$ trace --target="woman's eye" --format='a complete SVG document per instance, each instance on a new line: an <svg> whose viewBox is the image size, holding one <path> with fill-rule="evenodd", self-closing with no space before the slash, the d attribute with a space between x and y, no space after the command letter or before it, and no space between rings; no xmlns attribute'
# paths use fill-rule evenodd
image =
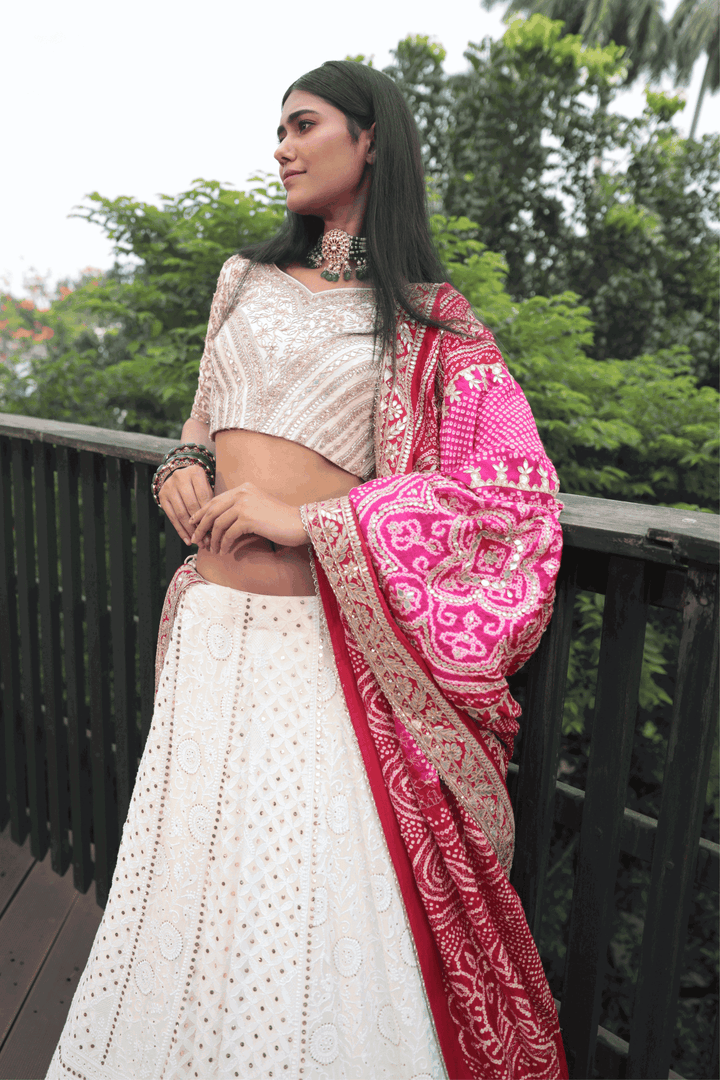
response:
<svg viewBox="0 0 720 1080"><path fill-rule="evenodd" d="M313 126L311 122L307 120L300 120L298 123L298 129L301 133L307 127Z"/></svg>

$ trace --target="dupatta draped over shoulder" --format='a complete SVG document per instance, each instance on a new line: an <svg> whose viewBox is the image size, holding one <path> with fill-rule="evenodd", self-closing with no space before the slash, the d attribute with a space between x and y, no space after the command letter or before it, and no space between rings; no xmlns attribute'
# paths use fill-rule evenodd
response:
<svg viewBox="0 0 720 1080"><path fill-rule="evenodd" d="M555 1006L518 897L508 880L513 853L514 821L505 779L520 710L505 680L532 655L550 618L561 549L557 476L544 451L524 395L508 371L490 332L475 319L466 300L448 285L415 287L426 308L458 332L440 331L403 319L398 324L395 376L386 358L375 419L376 477L343 497L306 506L302 512L313 545L319 590L344 691L407 910L448 1075L452 1078L553 1078L567 1075Z"/></svg>

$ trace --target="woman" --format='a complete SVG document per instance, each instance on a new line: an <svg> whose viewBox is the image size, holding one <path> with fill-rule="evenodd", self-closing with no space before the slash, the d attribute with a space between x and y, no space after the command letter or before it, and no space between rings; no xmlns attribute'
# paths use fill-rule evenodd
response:
<svg viewBox="0 0 720 1080"><path fill-rule="evenodd" d="M356 1077L360 1078L559 1077L567 1075L553 1002L517 896L507 880L512 854L512 813L504 781L519 712L504 679L531 655L550 616L560 549L556 481L523 396L465 299L446 284L429 238L417 133L400 94L388 78L360 64L333 61L297 80L284 97L275 155L287 194L288 221L278 237L227 261L219 278L195 402L183 439L156 474L157 498L182 538L200 549L171 583L160 629L156 710L135 787L107 908L50 1071L50 1077Z"/></svg>

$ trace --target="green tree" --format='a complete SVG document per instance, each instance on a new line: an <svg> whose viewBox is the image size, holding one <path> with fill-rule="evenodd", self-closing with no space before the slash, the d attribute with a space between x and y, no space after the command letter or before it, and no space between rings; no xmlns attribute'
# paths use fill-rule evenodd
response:
<svg viewBox="0 0 720 1080"><path fill-rule="evenodd" d="M706 92L716 93L720 87L720 0L681 0L671 20L670 31L673 41L678 83L682 86L689 82L696 62L704 53L707 57L706 64L690 131L690 139L694 139L702 103Z"/></svg>
<svg viewBox="0 0 720 1080"><path fill-rule="evenodd" d="M539 14L564 23L564 33L580 36L589 45L604 47L612 43L623 47L627 65L626 84L633 82L641 72L648 71L655 77L669 69L674 59L672 35L662 16L663 0L633 0L632 4L624 0L528 0L512 0L505 12L506 21L514 14ZM500 0L483 0L483 7L489 10Z"/></svg>
<svg viewBox="0 0 720 1080"><path fill-rule="evenodd" d="M451 85L443 69L443 63L446 57L445 49L432 38L416 34L401 41L393 52L395 63L383 71L394 79L408 104L417 124L421 139L424 163L427 175L432 178L443 173L447 156L448 129L452 114L453 99Z"/></svg>
<svg viewBox="0 0 720 1080"><path fill-rule="evenodd" d="M609 111L625 69L620 47L587 47L577 35L562 34L562 25L537 14L525 22L517 20L499 40L468 46L468 71L444 77L440 49L423 38L406 39L395 52L395 63L386 69L411 100L423 100L425 130L433 130L433 142L424 146L437 206L450 216L466 216L478 224L477 238L508 260L508 290L515 299L574 290L588 304L596 330L590 354L597 358L628 358L676 344L689 348L700 381L717 385L717 244L716 215L719 139L711 135L696 143L679 138L672 117L684 104L676 96L648 91L646 113L632 121Z"/></svg>

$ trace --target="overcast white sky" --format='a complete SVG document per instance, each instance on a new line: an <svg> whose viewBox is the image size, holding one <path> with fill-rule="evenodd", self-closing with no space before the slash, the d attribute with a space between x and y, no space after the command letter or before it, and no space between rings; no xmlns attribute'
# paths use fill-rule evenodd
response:
<svg viewBox="0 0 720 1080"><path fill-rule="evenodd" d="M105 269L112 261L110 246L99 228L67 216L89 191L153 200L159 192L177 193L199 176L242 186L252 173L276 168L272 155L282 93L293 78L327 60L364 52L381 68L391 61L390 50L409 33L430 34L447 48L446 70L463 71L466 42L501 36L503 3L487 13L477 0L333 0L274 0L266 3L219 0L205 8L188 0L126 0L118 5L85 0L34 0L9 6L3 13L3 56L0 74L0 99L4 104L4 150L0 172L0 285L19 295L28 272L50 273L53 279L74 275L87 265ZM708 97L702 109L699 133L718 129L718 97ZM698 63L679 126L688 130L703 71ZM641 87L626 94L625 110L630 116L643 108ZM673 11L678 0L667 0L666 12Z"/></svg>

